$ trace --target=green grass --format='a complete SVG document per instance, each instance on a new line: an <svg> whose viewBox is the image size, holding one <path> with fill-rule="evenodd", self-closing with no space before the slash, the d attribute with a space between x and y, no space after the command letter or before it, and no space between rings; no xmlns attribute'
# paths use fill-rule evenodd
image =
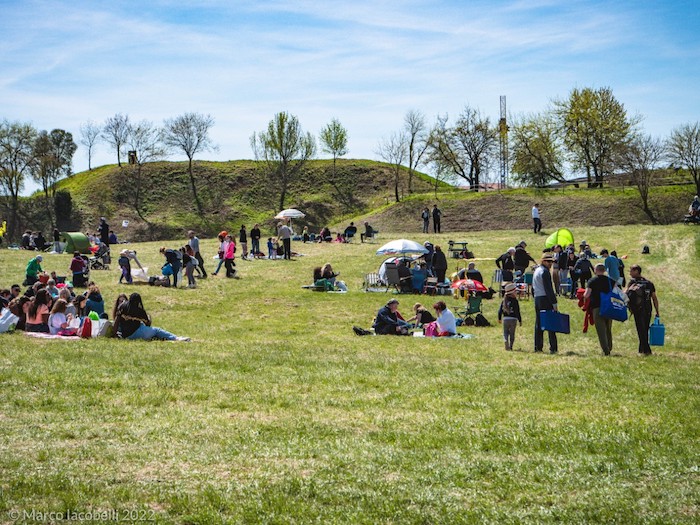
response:
<svg viewBox="0 0 700 525"><path fill-rule="evenodd" d="M560 309L572 315L573 334L560 337L560 356L532 354L533 302L523 301L524 326L517 331L517 352L504 352L500 327L460 329L475 338L456 340L354 336L351 325L367 325L388 294L360 292L363 273L376 270L382 258L373 255L379 244L293 246L307 255L294 261L238 261L242 280L209 278L196 290L117 286L118 271L92 273L110 303L120 291L140 291L156 325L194 339L188 344L99 340L38 342L20 334L0 335L0 522L11 522L9 511L143 510L158 523L697 523L700 518L700 426L698 330L698 229L683 226L574 229L577 239L586 238L595 250L604 246L628 255L627 266L637 262L657 285L667 342L649 358L638 357L633 323L615 323L613 357L601 357L594 330L582 335L582 313L565 299ZM523 237L534 254L544 239L524 230L434 235L433 242L467 239L478 257L494 257ZM310 280L312 268L330 260L351 289L348 294L323 294L300 289ZM27 254L3 249L0 253L0 283L20 281ZM152 269L160 265L156 243L136 245L141 260ZM69 256L46 256L46 269L64 270ZM415 300L431 304L427 297L401 296L400 310L406 314ZM202 241L208 269L212 270L213 240ZM497 301L485 302L485 316L496 324ZM477 264L487 276L494 267L490 260ZM651 256L639 256L643 243L651 246ZM382 233L381 242L405 235Z"/></svg>

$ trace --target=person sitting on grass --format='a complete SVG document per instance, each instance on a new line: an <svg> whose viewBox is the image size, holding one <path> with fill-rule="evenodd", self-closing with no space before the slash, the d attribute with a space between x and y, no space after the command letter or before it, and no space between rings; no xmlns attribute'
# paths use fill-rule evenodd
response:
<svg viewBox="0 0 700 525"><path fill-rule="evenodd" d="M420 303L415 303L413 309L415 315L406 321L409 322L415 321L415 327L419 328L432 322L436 320L434 316Z"/></svg>
<svg viewBox="0 0 700 525"><path fill-rule="evenodd" d="M392 298L378 312L373 326L377 335L408 335L408 324L398 311L399 300Z"/></svg>
<svg viewBox="0 0 700 525"><path fill-rule="evenodd" d="M93 310L101 318L106 318L104 301L99 288L92 280L88 285L88 290L86 296L85 315L89 315Z"/></svg>
<svg viewBox="0 0 700 525"><path fill-rule="evenodd" d="M48 322L52 300L50 295L44 288L37 292L35 297L29 302L25 303L24 307L26 315L25 331L32 332L50 333Z"/></svg>
<svg viewBox="0 0 700 525"><path fill-rule="evenodd" d="M73 317L71 314L66 314L67 302L63 299L58 299L54 304L48 319L49 330L52 335L76 335L76 330L68 328Z"/></svg>
<svg viewBox="0 0 700 525"><path fill-rule="evenodd" d="M151 318L146 312L141 297L139 293L132 293L127 301L123 302L118 308L114 323L114 332L119 338L133 340L143 340L150 341L154 339L173 341L190 341L190 338L184 337L179 337L163 329L151 326Z"/></svg>
<svg viewBox="0 0 700 525"><path fill-rule="evenodd" d="M444 301L438 301L433 306L437 316L436 322L437 336L441 337L444 336L453 336L457 334L456 320L454 315L448 308Z"/></svg>

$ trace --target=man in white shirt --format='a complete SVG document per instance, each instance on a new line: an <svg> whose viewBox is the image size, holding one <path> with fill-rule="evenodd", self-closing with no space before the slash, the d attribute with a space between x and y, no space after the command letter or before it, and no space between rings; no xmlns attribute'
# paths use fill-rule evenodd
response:
<svg viewBox="0 0 700 525"><path fill-rule="evenodd" d="M534 233L538 233L541 229L541 223L539 209L539 204L537 203L533 206L532 211L533 227Z"/></svg>

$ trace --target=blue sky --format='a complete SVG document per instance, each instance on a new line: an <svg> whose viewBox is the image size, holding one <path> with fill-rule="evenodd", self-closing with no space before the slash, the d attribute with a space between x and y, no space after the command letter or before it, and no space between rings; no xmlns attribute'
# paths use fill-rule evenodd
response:
<svg viewBox="0 0 700 525"><path fill-rule="evenodd" d="M572 88L609 86L631 114L641 114L645 132L664 138L677 125L700 120L700 36L700 12L697 1L619 1L537 0L489 1L413 0L295 1L203 0L198 2L176 1L0 0L0 118L30 122L39 129L63 128L73 133L77 143L79 126L90 119L100 124L116 113L127 113L132 121L147 120L158 123L186 112L209 113L217 120L211 134L220 151L199 157L215 160L252 158L248 137L264 128L276 112L287 111L298 116L304 129L315 134L335 116L349 130L349 158L376 158L377 142L400 128L407 110L422 110L430 124L438 113L456 117L467 104L497 121L500 95L506 95L510 114L542 112L553 98L565 98ZM117 162L115 153L100 145L93 156L93 165ZM74 157L74 171L87 169L87 154L81 147Z"/></svg>

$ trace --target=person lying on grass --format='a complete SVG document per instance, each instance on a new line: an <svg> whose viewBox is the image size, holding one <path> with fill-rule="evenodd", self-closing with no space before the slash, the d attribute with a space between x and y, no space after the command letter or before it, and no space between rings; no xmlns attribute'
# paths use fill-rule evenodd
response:
<svg viewBox="0 0 700 525"><path fill-rule="evenodd" d="M145 340L149 341L155 339L174 341L190 341L190 338L184 337L179 337L163 329L151 326L151 318L146 312L140 294L138 293L132 293L127 301L123 302L118 308L114 323L114 331L119 338L134 340Z"/></svg>

